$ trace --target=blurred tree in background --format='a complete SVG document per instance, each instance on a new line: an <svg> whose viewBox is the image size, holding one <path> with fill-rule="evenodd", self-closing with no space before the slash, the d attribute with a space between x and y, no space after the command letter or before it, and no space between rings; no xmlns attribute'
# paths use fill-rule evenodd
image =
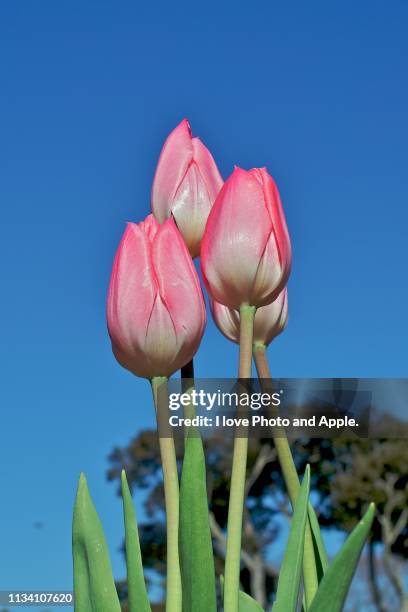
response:
<svg viewBox="0 0 408 612"><path fill-rule="evenodd" d="M313 502L323 528L350 531L362 515L370 501L375 501L378 510L364 565L364 577L369 588L370 608L364 608L357 604L348 609L369 609L381 612L408 611L407 593L404 587L403 572L408 550L408 425L388 415L386 425L388 433L393 428L400 438L361 439L357 438L317 439L299 439L291 444L298 473L303 474L307 463L311 464ZM247 504L244 518L241 579L244 589L264 605L272 601L279 568L270 562L270 544L276 540L290 510L272 439L250 439L247 474ZM161 596L164 584L166 547L164 506L160 458L156 431L148 430L139 433L126 448L115 448L109 456L110 467L107 474L108 480L119 482L121 469L125 468L131 488L146 491L144 507L146 519L139 524L142 551L148 584L152 593ZM224 557L232 447L233 439L223 432L205 440L210 519L218 575L222 572ZM126 602L126 582L118 583L121 600ZM182 441L178 440L176 445L179 462L182 456ZM157 612L163 608L158 603Z"/></svg>

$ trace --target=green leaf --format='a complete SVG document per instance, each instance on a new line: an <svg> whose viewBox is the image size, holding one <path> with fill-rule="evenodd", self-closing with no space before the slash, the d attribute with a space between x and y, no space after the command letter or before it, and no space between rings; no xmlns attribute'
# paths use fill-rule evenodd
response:
<svg viewBox="0 0 408 612"><path fill-rule="evenodd" d="M242 591L239 591L238 608L238 612L264 612L264 611L260 604L246 593ZM223 595L224 582L224 578L222 575L220 577L221 589Z"/></svg>
<svg viewBox="0 0 408 612"><path fill-rule="evenodd" d="M362 549L371 528L375 513L375 508L374 504L370 504L369 508L362 519L352 532L339 552L336 556L326 572L313 601L309 612L340 612L342 611L356 567L358 563Z"/></svg>
<svg viewBox="0 0 408 612"><path fill-rule="evenodd" d="M309 523L312 535L318 579L319 583L320 583L329 566L328 558L324 543L321 534L320 528L316 514L310 502L309 501L308 510Z"/></svg>
<svg viewBox="0 0 408 612"><path fill-rule="evenodd" d="M238 604L239 612L264 612L263 609L257 601L256 601L246 593L242 591L239 591L239 600Z"/></svg>
<svg viewBox="0 0 408 612"><path fill-rule="evenodd" d="M205 460L202 441L197 430L187 434L180 486L180 513L179 548L183 594L183 612L216 612L216 601L215 574L211 534L209 523L206 480Z"/></svg>
<svg viewBox="0 0 408 612"><path fill-rule="evenodd" d="M123 508L124 513L126 558L127 574L128 598L129 612L152 612L148 598L144 577L136 516L131 495L124 470L122 470L121 476Z"/></svg>
<svg viewBox="0 0 408 612"><path fill-rule="evenodd" d="M273 607L273 612L296 612L301 578L304 543L305 527L308 514L308 502L310 482L310 468L307 466L301 487L296 501L291 523L288 541L279 577L275 604Z"/></svg>
<svg viewBox="0 0 408 612"><path fill-rule="evenodd" d="M89 493L85 476L81 474L79 481L74 509L72 542L73 546L74 578L75 612L120 612L121 610L112 573L108 550L102 526Z"/></svg>

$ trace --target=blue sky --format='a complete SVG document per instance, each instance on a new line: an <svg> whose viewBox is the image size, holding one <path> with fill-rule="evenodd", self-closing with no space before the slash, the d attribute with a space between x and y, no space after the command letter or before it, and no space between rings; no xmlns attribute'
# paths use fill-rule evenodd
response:
<svg viewBox="0 0 408 612"><path fill-rule="evenodd" d="M280 187L293 244L293 270L289 285L290 324L270 350L273 373L279 376L406 376L408 223L407 124L408 90L406 75L408 44L406 33L408 6L405 2L259 2L252 6L230 2L174 3L31 1L2 3L0 10L1 95L0 104L1 297L1 377L2 443L0 453L0 476L3 495L0 530L3 563L0 588L69 588L71 583L70 534L72 505L79 471L84 470L106 530L116 576L124 575L119 547L122 535L121 508L112 485L105 483L106 458L113 445L124 445L139 428L154 424L148 385L122 370L112 357L105 326L105 300L112 259L126 220L139 221L149 212L149 191L159 151L168 132L185 116L211 150L225 178L236 164L247 167L266 165ZM237 349L219 335L210 321L197 361L197 374L202 377L234 375ZM44 523L42 530L32 527L37 520Z"/></svg>

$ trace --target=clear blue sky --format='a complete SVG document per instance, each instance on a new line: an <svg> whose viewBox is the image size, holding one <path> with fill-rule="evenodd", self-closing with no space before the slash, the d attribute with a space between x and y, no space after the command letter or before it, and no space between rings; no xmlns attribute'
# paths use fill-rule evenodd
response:
<svg viewBox="0 0 408 612"><path fill-rule="evenodd" d="M149 211L150 186L160 148L168 132L185 116L210 148L225 178L236 164L246 167L266 165L279 184L293 242L293 271L289 286L290 326L271 349L272 370L278 376L406 376L408 223L407 122L407 3L401 0L390 2L266 2L249 3L134 2L24 0L0 3L0 148L1 384L2 438L0 462L2 496L0 530L2 565L0 588L69 588L71 583L70 533L72 505L79 471L84 470L107 533L117 577L124 575L119 547L122 535L121 508L113 487L105 481L106 458L113 445L124 445L137 429L154 423L148 385L123 371L113 359L105 327L105 298L113 255L127 220L140 221ZM237 349L219 336L210 322L197 361L198 376L234 375ZM35 521L44 522L44 529L32 528Z"/></svg>

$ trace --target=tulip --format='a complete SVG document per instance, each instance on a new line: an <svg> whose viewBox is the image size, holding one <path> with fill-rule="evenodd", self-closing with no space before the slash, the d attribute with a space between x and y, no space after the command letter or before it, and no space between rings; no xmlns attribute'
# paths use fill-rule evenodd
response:
<svg viewBox="0 0 408 612"><path fill-rule="evenodd" d="M257 309L254 320L253 337L253 343L268 346L272 341L276 337L285 329L288 318L288 312L287 289L285 288L278 297L278 298L268 305ZM238 344L240 340L240 316L239 311L231 309L217 302L210 300L210 305L213 318L219 330L229 339Z"/></svg>
<svg viewBox="0 0 408 612"><path fill-rule="evenodd" d="M138 376L150 379L161 376L167 377L190 361L197 350L203 334L206 318L204 301L197 273L184 241L172 218L161 225L150 215L140 224L128 223L115 258L109 287L107 309L108 330L111 338L113 351L120 364Z"/></svg>
<svg viewBox="0 0 408 612"><path fill-rule="evenodd" d="M285 219L277 187L265 168L256 168L248 171L237 167L222 188L209 215L201 246L201 267L205 283L212 299L232 309L238 310L243 305L258 307L268 305L277 298L286 284L289 275L291 262L291 247Z"/></svg>
<svg viewBox="0 0 408 612"><path fill-rule="evenodd" d="M188 120L184 119L170 134L164 144L158 163L153 183L151 196L152 212L160 223L172 215L184 239L193 258L199 255L202 236L210 210L223 184L222 178L210 152L198 138L193 138Z"/></svg>

